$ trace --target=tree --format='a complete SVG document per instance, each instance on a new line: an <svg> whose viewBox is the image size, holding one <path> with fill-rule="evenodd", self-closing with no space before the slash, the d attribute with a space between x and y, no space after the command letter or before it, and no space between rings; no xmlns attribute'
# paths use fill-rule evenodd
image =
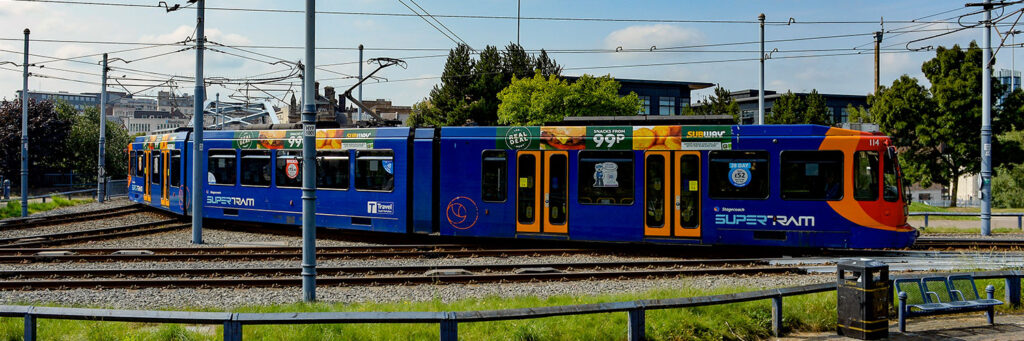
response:
<svg viewBox="0 0 1024 341"><path fill-rule="evenodd" d="M938 145L932 145L933 140L919 138L929 133L926 123L936 116L937 107L926 88L918 83L917 79L904 74L889 87L882 86L877 93L870 98L872 118L878 124L881 131L893 139L893 144L900 148L903 172L907 180L927 187L935 182L947 184L949 179L948 168L935 166L940 159Z"/></svg>
<svg viewBox="0 0 1024 341"><path fill-rule="evenodd" d="M89 107L80 115L75 115L73 124L65 144L74 147L70 157L65 164L79 174L83 174L87 181L96 181L98 164L99 114L98 107ZM127 148L132 139L127 130L121 125L107 120L106 125L105 169L108 176L115 179L126 178L128 161ZM65 103L58 103L57 110L61 112L75 112L74 108Z"/></svg>
<svg viewBox="0 0 1024 341"><path fill-rule="evenodd" d="M797 124L804 123L804 115L806 111L806 106L803 100L799 96L789 91L782 95L773 102L771 109L771 113L768 119L768 124Z"/></svg>
<svg viewBox="0 0 1024 341"><path fill-rule="evenodd" d="M66 154L74 146L66 146L65 143L71 123L70 117L59 115L54 109L53 102L29 100L28 111L29 120L28 129L29 138L28 145L30 174L40 174L46 171L63 170L63 161L68 158ZM15 184L20 184L21 156L21 122L22 115L21 100L0 102L0 127L4 128L0 134L0 169L0 173Z"/></svg>
<svg viewBox="0 0 1024 341"><path fill-rule="evenodd" d="M848 122L855 123L873 123L871 116L869 111L862 106L855 107L851 104L848 104L846 109L848 116ZM870 103L870 96L869 101Z"/></svg>
<svg viewBox="0 0 1024 341"><path fill-rule="evenodd" d="M731 93L726 89L718 85L714 90L713 96L707 96L703 99L698 101L698 105L694 107L688 112L684 111L684 114L709 115L731 115L737 123L740 121L740 109L738 103L731 97Z"/></svg>
<svg viewBox="0 0 1024 341"><path fill-rule="evenodd" d="M545 123L561 121L568 116L613 116L634 115L640 110L640 101L635 93L622 97L618 96L618 91L621 85L609 76L596 77L584 75L571 84L553 75L546 78L538 73L531 78L514 78L510 85L497 95L501 103L498 109L498 123L509 125L541 125Z"/></svg>
<svg viewBox="0 0 1024 341"><path fill-rule="evenodd" d="M560 75L562 68L542 50L539 57L533 58L518 44L508 44L503 52L492 46L487 46L479 52L479 58L475 61L471 56L471 50L467 45L462 44L450 51L440 85L434 87L428 98L430 105L413 114L414 118L411 123L420 126L446 126L470 124L492 125L497 123L498 101L496 95L509 85L513 77L528 78L538 73L546 77L553 75Z"/></svg>
<svg viewBox="0 0 1024 341"><path fill-rule="evenodd" d="M806 98L804 101L806 108L803 117L803 123L808 124L814 124L831 126L834 122L833 115L829 110L825 98L818 93L816 89L812 89L811 93Z"/></svg>

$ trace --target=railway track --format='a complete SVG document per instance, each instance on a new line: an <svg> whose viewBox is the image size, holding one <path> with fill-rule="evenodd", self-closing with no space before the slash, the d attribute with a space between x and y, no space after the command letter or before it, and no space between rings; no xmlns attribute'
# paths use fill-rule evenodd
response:
<svg viewBox="0 0 1024 341"><path fill-rule="evenodd" d="M1024 239L973 239L951 238L919 238L915 243L914 248L932 249L952 249L956 248L973 249L1014 249L1019 250L1024 249Z"/></svg>
<svg viewBox="0 0 1024 341"><path fill-rule="evenodd" d="M648 262L493 265L477 265L405 267L356 267L318 268L317 285L344 286L478 283L593 280L604 279L637 279L708 275L738 275L804 273L800 268L785 266L750 266L751 261L744 261L731 266L679 269L680 265L695 267L694 263L659 264ZM0 290L20 290L94 288L201 288L224 287L284 287L302 285L297 268L264 268L260 269L179 269L157 270L139 270L126 273L121 270L99 270L89 273L85 270L69 270L62 273L51 271L21 271L6 273L2 276L17 279L0 281ZM131 276L144 275L161 278L80 278L94 274ZM234 273L235 278L200 278L204 276L223 276ZM49 278L42 280L26 280L26 278ZM67 276L66 278L48 279L56 276ZM421 274L407 274L413 272L425 272ZM393 275L380 275L387 272Z"/></svg>
<svg viewBox="0 0 1024 341"><path fill-rule="evenodd" d="M144 206L136 205L129 205L108 209L84 212L45 216L21 218L10 219L0 222L0 230L12 230L27 229L37 227L64 224L82 221L113 218L146 211L148 210Z"/></svg>
<svg viewBox="0 0 1024 341"><path fill-rule="evenodd" d="M63 233L34 235L30 236L0 239L0 248L34 248L63 245L92 241L105 240L163 232L176 230L190 226L190 224L183 224L177 219L168 219L159 221L137 224Z"/></svg>
<svg viewBox="0 0 1024 341"><path fill-rule="evenodd" d="M113 249L0 249L0 263L63 262L103 262L164 261L252 261L301 259L301 247L256 247L254 248L162 248L139 250ZM461 246L412 245L406 246L336 247L318 247L317 252L317 259L385 259L495 257L597 254L602 252L588 249L555 248L537 249L480 249ZM26 250L35 251L31 253Z"/></svg>

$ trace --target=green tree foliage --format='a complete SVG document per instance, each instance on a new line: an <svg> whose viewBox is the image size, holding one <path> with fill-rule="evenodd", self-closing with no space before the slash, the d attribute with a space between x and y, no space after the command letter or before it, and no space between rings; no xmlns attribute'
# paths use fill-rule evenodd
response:
<svg viewBox="0 0 1024 341"><path fill-rule="evenodd" d="M731 115L737 123L740 119L740 109L738 104L731 96L730 91L718 85L714 90L714 94L706 97L698 101L698 105L693 107L684 106L683 115L691 114L698 115Z"/></svg>
<svg viewBox="0 0 1024 341"><path fill-rule="evenodd" d="M71 123L71 115L59 115L51 101L43 101L37 102L29 99L28 112L29 119L28 126L29 141L28 145L30 174L51 171L61 171L65 169L63 163L68 157L67 152L72 149L65 145ZM0 102L0 127L4 127L0 133L0 172L6 179L10 179L15 184L20 184L21 156L21 124L22 112L20 100Z"/></svg>
<svg viewBox="0 0 1024 341"><path fill-rule="evenodd" d="M992 179L992 203L994 207L1001 208L1020 208L1024 207L1024 165L1020 164L1007 164L996 169L996 174Z"/></svg>
<svg viewBox="0 0 1024 341"><path fill-rule="evenodd" d="M508 125L541 125L545 123L561 121L568 116L599 116L634 115L640 110L640 101L635 93L622 97L618 96L618 91L621 85L610 76L594 77L586 74L571 84L553 75L546 78L538 73L531 78L514 78L511 84L497 95L501 103L498 110L498 123Z"/></svg>
<svg viewBox="0 0 1024 341"><path fill-rule="evenodd" d="M833 125L833 118L826 104L825 98L815 89L804 98L790 91L782 95L773 102L770 115L766 118L769 124L808 124Z"/></svg>
<svg viewBox="0 0 1024 341"><path fill-rule="evenodd" d="M497 113L499 104L497 94L509 85L514 77L529 78L538 73L545 77L560 75L562 68L543 49L537 57L531 56L520 45L510 44L501 52L497 47L489 46L480 51L478 59L474 60L470 48L461 44L450 52L441 79L441 84L434 87L426 100L430 105L421 105L414 109L409 121L411 126L454 126L470 124L483 125L495 125L498 121Z"/></svg>
<svg viewBox="0 0 1024 341"><path fill-rule="evenodd" d="M799 124L804 123L803 117L806 110L806 106L802 98L790 91L782 95L774 101L771 108L771 112L767 120L769 124Z"/></svg>
<svg viewBox="0 0 1024 341"><path fill-rule="evenodd" d="M848 122L855 123L874 123L869 111L862 106L855 107L851 104L848 104L846 109L848 114ZM869 103L871 99L869 95Z"/></svg>
<svg viewBox="0 0 1024 341"><path fill-rule="evenodd" d="M74 116L74 121L65 145L72 147L71 157L66 161L66 165L77 173L86 175L87 181L95 181L98 166L99 112L97 107L88 107L83 114ZM126 150L133 137L129 135L127 130L121 125L107 120L106 125L106 145L105 149L106 161L105 165L107 175L114 179L122 179L127 177L128 156ZM56 109L61 112L74 112L74 108L61 102Z"/></svg>
<svg viewBox="0 0 1024 341"><path fill-rule="evenodd" d="M834 120L832 114L827 106L825 97L819 94L815 88L809 93L804 102L805 102L806 109L803 122L807 124L832 125Z"/></svg>
<svg viewBox="0 0 1024 341"><path fill-rule="evenodd" d="M928 186L933 182L950 186L951 197L957 196L957 180L961 175L979 173L981 152L979 125L981 120L982 66L982 50L972 41L966 51L955 44L952 48L939 47L936 51L936 56L922 65L922 70L932 87L926 90L916 80L906 75L895 81L891 87L882 89L871 100L871 112L882 131L895 139L895 144L903 148L904 171L909 180ZM1009 118L1005 114L1019 109L1009 106L1019 106L1022 101L1019 97L1012 100L1003 110L1005 119L993 120L995 134L1011 130L1020 118ZM1005 91L1005 87L993 79L992 88L993 103ZM1001 150L997 144L995 150Z"/></svg>

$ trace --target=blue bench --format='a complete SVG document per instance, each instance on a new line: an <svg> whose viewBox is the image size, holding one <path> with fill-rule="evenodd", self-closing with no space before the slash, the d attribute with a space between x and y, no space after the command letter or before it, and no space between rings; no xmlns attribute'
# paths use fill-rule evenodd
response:
<svg viewBox="0 0 1024 341"><path fill-rule="evenodd" d="M990 325L994 324L994 307L1004 303L993 298L994 294L994 288L991 284L986 287L987 299L980 299L973 277L969 275L953 275L946 277L927 277L919 279L896 279L894 285L898 293L898 324L900 332L905 332L906 319L911 317L981 311L986 311L987 320Z"/></svg>

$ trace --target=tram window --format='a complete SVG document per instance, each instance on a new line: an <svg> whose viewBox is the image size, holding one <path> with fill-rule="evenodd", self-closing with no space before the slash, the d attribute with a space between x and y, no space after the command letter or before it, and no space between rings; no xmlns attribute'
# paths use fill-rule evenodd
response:
<svg viewBox="0 0 1024 341"><path fill-rule="evenodd" d="M567 198L568 170L568 159L567 154L555 154L548 157L547 192L548 209L547 213L548 223L561 225L566 223L568 202Z"/></svg>
<svg viewBox="0 0 1024 341"><path fill-rule="evenodd" d="M482 200L488 202L505 202L507 193L507 155L505 151L495 151L489 150L482 153L482 179L481 184L482 196Z"/></svg>
<svg viewBox="0 0 1024 341"><path fill-rule="evenodd" d="M181 151L171 151L171 156L169 168L170 181L170 185L174 187L179 187L181 184Z"/></svg>
<svg viewBox="0 0 1024 341"><path fill-rule="evenodd" d="M579 184L579 203L584 204L613 205L632 205L634 201L634 168L633 151L580 151L579 156L578 178Z"/></svg>
<svg viewBox="0 0 1024 341"><path fill-rule="evenodd" d="M383 191L392 191L394 186L394 171L395 169L393 151L387 150L369 150L365 151L356 151L355 188L358 190Z"/></svg>
<svg viewBox="0 0 1024 341"><path fill-rule="evenodd" d="M140 151L134 152L135 156L135 165L136 163L135 171L135 177L145 177L145 169L146 165L145 158L145 153Z"/></svg>
<svg viewBox="0 0 1024 341"><path fill-rule="evenodd" d="M518 179L517 192L517 222L524 224L531 224L535 222L536 198L536 168L537 160L535 155L531 154L519 154L517 161L518 170L517 175Z"/></svg>
<svg viewBox="0 0 1024 341"><path fill-rule="evenodd" d="M301 152L297 151L288 151L278 150L276 156L276 169L275 182L277 187L284 187L297 188L301 187L302 181L302 167ZM289 167L295 167L290 170ZM294 163L294 166L289 165Z"/></svg>
<svg viewBox="0 0 1024 341"><path fill-rule="evenodd" d="M854 199L861 201L876 201L878 198L878 185L879 171L878 173L879 157L877 151L857 151L854 157Z"/></svg>
<svg viewBox="0 0 1024 341"><path fill-rule="evenodd" d="M890 149L885 153L883 163L883 173L884 189L883 196L884 200L891 202L898 201L900 189L896 167L895 151Z"/></svg>
<svg viewBox="0 0 1024 341"><path fill-rule="evenodd" d="M151 155L150 180L151 184L160 185L162 181L162 172L163 168L162 159L162 155L157 151L152 151Z"/></svg>
<svg viewBox="0 0 1024 341"><path fill-rule="evenodd" d="M645 195L646 207L646 226L651 227L659 227L664 226L665 218L665 193L666 189L665 172L665 157L662 155L650 155L646 157Z"/></svg>
<svg viewBox="0 0 1024 341"><path fill-rule="evenodd" d="M231 186L235 185L236 173L236 154L234 150L210 150L208 160L208 183L220 185L227 185Z"/></svg>
<svg viewBox="0 0 1024 341"><path fill-rule="evenodd" d="M348 151L318 151L317 166L317 187L327 189L340 189L344 190L349 188L349 176L350 172L349 155Z"/></svg>
<svg viewBox="0 0 1024 341"><path fill-rule="evenodd" d="M843 198L843 160L844 156L841 151L783 151L781 155L781 198L788 200L821 200L836 201Z"/></svg>
<svg viewBox="0 0 1024 341"><path fill-rule="evenodd" d="M700 158L696 155L683 155L680 160L678 171L680 175L679 179L684 186L680 186L682 193L678 193L680 202L679 215L679 225L684 228L689 229L700 227L700 169Z"/></svg>
<svg viewBox="0 0 1024 341"><path fill-rule="evenodd" d="M769 195L769 154L765 151L710 151L709 156L709 194L711 198L720 199L766 199Z"/></svg>
<svg viewBox="0 0 1024 341"><path fill-rule="evenodd" d="M270 151L242 151L241 162L241 185L252 186L270 186L271 180L271 168Z"/></svg>

